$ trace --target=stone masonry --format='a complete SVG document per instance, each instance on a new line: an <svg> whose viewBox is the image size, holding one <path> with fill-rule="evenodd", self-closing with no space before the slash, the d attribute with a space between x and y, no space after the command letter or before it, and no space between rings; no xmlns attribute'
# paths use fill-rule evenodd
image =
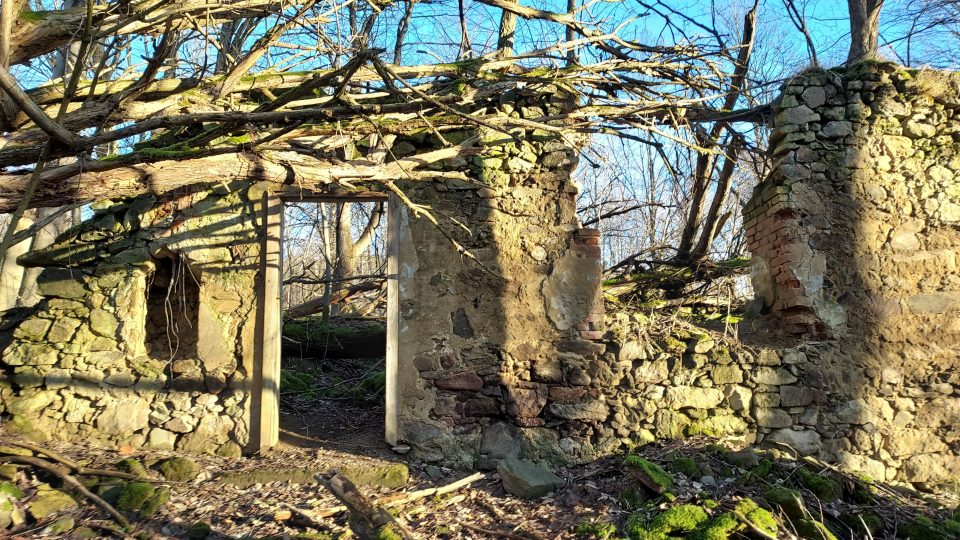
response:
<svg viewBox="0 0 960 540"><path fill-rule="evenodd" d="M908 70L889 64L867 62L836 70L804 72L786 84L778 105L770 142L774 170L758 187L744 211L753 267L754 289L764 308L762 318L769 326L799 337L821 341L806 344L799 380L816 394L818 420L809 427L795 426L811 440L818 437L821 457L867 471L874 477L925 483L947 482L960 476L960 275L957 270L960 254L960 75L926 70Z"/></svg>
<svg viewBox="0 0 960 540"><path fill-rule="evenodd" d="M431 208L443 231L405 206L398 211L399 371L396 386L399 435L415 459L467 468L494 468L502 459L523 457L554 465L586 462L649 441L699 435L740 437L746 442L787 447L886 480L942 485L960 476L960 378L958 344L960 217L960 82L954 76L867 62L839 70L806 72L788 81L777 105L771 141L773 172L757 188L744 212L761 315L754 327L788 334L791 347L752 347L687 325L603 312L598 232L581 228L575 212L577 143L544 129L446 130L442 140L430 130L399 136L392 150L398 158L476 137L484 152L435 163L436 180L396 181L413 203ZM41 438L54 434L103 442L239 455L250 443L256 326L263 186L218 186L96 205L94 218L68 232L48 249L24 256L23 263L41 267L41 302L36 308L5 313L0 328L0 410L13 428ZM523 90L507 87L487 92L477 105L511 117L540 118L574 107L576 101L553 86ZM363 151L362 139L345 153Z"/></svg>

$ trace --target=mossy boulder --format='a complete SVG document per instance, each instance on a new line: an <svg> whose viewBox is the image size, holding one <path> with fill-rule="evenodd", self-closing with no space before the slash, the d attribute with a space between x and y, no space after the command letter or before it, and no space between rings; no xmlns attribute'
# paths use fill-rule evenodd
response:
<svg viewBox="0 0 960 540"><path fill-rule="evenodd" d="M368 466L359 465L342 467L339 471L356 485L381 487L393 489L399 488L405 486L409 480L409 467L403 463L392 463L384 465Z"/></svg>
<svg viewBox="0 0 960 540"><path fill-rule="evenodd" d="M116 505L118 510L129 512L138 512L154 495L156 490L151 484L144 482L130 482L123 488L118 497Z"/></svg>
<svg viewBox="0 0 960 540"><path fill-rule="evenodd" d="M50 533L56 535L63 535L72 530L76 525L74 518L69 516L65 516L56 520L45 529Z"/></svg>
<svg viewBox="0 0 960 540"><path fill-rule="evenodd" d="M160 462L157 468L161 475L167 480L177 482L186 482L195 479L200 472L200 467L192 460L180 457L171 457Z"/></svg>
<svg viewBox="0 0 960 540"><path fill-rule="evenodd" d="M155 490L154 494L146 501L140 509L139 513L141 517L149 517L153 515L165 504L169 501L171 493L169 487L161 486Z"/></svg>
<svg viewBox="0 0 960 540"><path fill-rule="evenodd" d="M728 540L735 533L740 531L745 528L742 522L732 513L726 512L709 520L688 537L691 540Z"/></svg>
<svg viewBox="0 0 960 540"><path fill-rule="evenodd" d="M71 496L64 492L53 488L47 484L40 484L34 497L27 505L28 511L33 518L38 521L42 520L49 516L58 512L76 509L78 508L78 504Z"/></svg>
<svg viewBox="0 0 960 540"><path fill-rule="evenodd" d="M625 459L624 463L630 473L642 483L645 487L658 494L663 494L670 490L673 486L673 481L671 476L658 465L636 455L630 455Z"/></svg>

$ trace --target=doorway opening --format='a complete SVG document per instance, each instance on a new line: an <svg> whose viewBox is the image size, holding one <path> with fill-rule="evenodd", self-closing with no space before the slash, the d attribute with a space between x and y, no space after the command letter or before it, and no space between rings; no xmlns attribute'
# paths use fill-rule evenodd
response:
<svg viewBox="0 0 960 540"><path fill-rule="evenodd" d="M386 451L384 440L391 441L392 396L395 359L395 326L390 319L394 311L390 298L395 286L395 250L393 229L396 220L388 217L391 206L386 198L344 199L314 199L285 201L282 213L280 260L280 307L281 317L279 399L279 441L287 445L360 453Z"/></svg>

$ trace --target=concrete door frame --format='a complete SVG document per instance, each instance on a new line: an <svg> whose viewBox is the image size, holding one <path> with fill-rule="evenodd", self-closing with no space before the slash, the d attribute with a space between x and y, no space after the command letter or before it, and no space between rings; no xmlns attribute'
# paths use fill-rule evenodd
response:
<svg viewBox="0 0 960 540"><path fill-rule="evenodd" d="M261 281L258 293L258 321L255 341L253 386L251 392L250 421L251 448L257 451L267 450L279 443L279 393L281 358L281 294L282 288L283 218L286 202L387 202L387 299L385 369L385 441L395 445L399 439L398 416L398 392L399 286L398 282L400 241L399 228L401 213L400 202L396 196L334 196L321 194L284 197L266 194L262 198L263 226L260 262Z"/></svg>

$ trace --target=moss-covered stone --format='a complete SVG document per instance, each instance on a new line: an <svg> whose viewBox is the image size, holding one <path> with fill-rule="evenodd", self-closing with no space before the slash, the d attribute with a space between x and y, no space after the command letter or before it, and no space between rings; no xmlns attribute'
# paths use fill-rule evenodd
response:
<svg viewBox="0 0 960 540"><path fill-rule="evenodd" d="M375 486L387 488L399 488L405 486L409 480L409 469L407 465L403 463L391 463L391 464L372 466L365 466L361 465L345 467L340 468L340 472L357 485L368 486Z"/></svg>
<svg viewBox="0 0 960 540"><path fill-rule="evenodd" d="M58 519L48 526L47 529L50 533L57 535L65 534L70 531L75 527L75 521L73 517L67 516Z"/></svg>
<svg viewBox="0 0 960 540"><path fill-rule="evenodd" d="M635 477L648 488L657 493L662 494L670 490L673 486L673 481L670 475L659 466L651 462L636 455L630 455L626 458L624 463Z"/></svg>
<svg viewBox="0 0 960 540"><path fill-rule="evenodd" d="M170 500L170 487L162 486L155 490L154 494L144 503L139 512L142 517L148 517L153 515L165 504Z"/></svg>
<svg viewBox="0 0 960 540"><path fill-rule="evenodd" d="M844 524L856 533L863 534L869 533L873 538L881 537L885 528L883 520L875 514L871 513L851 513L841 515L840 519Z"/></svg>
<svg viewBox="0 0 960 540"><path fill-rule="evenodd" d="M810 519L802 519L793 522L797 533L803 540L839 540L822 522ZM925 540L930 537L923 537Z"/></svg>
<svg viewBox="0 0 960 540"><path fill-rule="evenodd" d="M689 478L695 478L700 475L700 471L696 462L690 458L681 458L679 457L672 460L668 468L671 472L683 474Z"/></svg>
<svg viewBox="0 0 960 540"><path fill-rule="evenodd" d="M776 520L771 512L763 508L759 507L757 503L751 499L744 499L737 504L734 510L735 514L742 517L754 527L771 536L777 536L778 526Z"/></svg>
<svg viewBox="0 0 960 540"><path fill-rule="evenodd" d="M196 478L200 471L200 467L192 460L180 457L171 457L160 462L157 468L161 475L167 480L177 482L185 482L190 481Z"/></svg>
<svg viewBox="0 0 960 540"><path fill-rule="evenodd" d="M140 461L134 458L125 458L116 463L117 470L145 478L149 476L147 469Z"/></svg>
<svg viewBox="0 0 960 540"><path fill-rule="evenodd" d="M148 500L154 496L156 490L151 484L144 482L129 482L120 493L116 505L118 510L129 512L136 512L141 510Z"/></svg>
<svg viewBox="0 0 960 540"><path fill-rule="evenodd" d="M838 482L829 478L813 473L804 468L799 468L798 473L799 483L808 489L823 501L828 502L834 501L840 499L842 492L842 488Z"/></svg>
<svg viewBox="0 0 960 540"><path fill-rule="evenodd" d="M939 523L925 516L918 516L912 520L899 526L896 531L896 537L905 540L955 540L960 539L960 527L956 526L956 522L952 522L949 520Z"/></svg>
<svg viewBox="0 0 960 540"><path fill-rule="evenodd" d="M745 481L748 484L753 484L766 479L770 476L774 469L774 464L771 460L763 459L757 466L752 468L746 476Z"/></svg>
<svg viewBox="0 0 960 540"><path fill-rule="evenodd" d="M37 489L37 493L32 500L28 502L27 507L29 513L35 520L40 521L53 514L59 512L78 508L78 504L71 496L64 492L53 488L47 484L40 484Z"/></svg>
<svg viewBox="0 0 960 540"><path fill-rule="evenodd" d="M777 486L766 491L764 495L767 502L774 507L779 507L791 520L801 519L805 517L807 513L800 493L794 490L781 486Z"/></svg>
<svg viewBox="0 0 960 540"><path fill-rule="evenodd" d="M709 519L707 512L699 506L691 504L683 504L672 507L657 515L648 523L640 513L634 513L628 519L626 527L628 536L632 539L639 540L664 540L670 537L680 536L678 533L689 533L693 531Z"/></svg>
<svg viewBox="0 0 960 540"><path fill-rule="evenodd" d="M744 525L740 522L734 514L726 512L708 521L687 537L691 540L727 540L735 533L743 529Z"/></svg>

